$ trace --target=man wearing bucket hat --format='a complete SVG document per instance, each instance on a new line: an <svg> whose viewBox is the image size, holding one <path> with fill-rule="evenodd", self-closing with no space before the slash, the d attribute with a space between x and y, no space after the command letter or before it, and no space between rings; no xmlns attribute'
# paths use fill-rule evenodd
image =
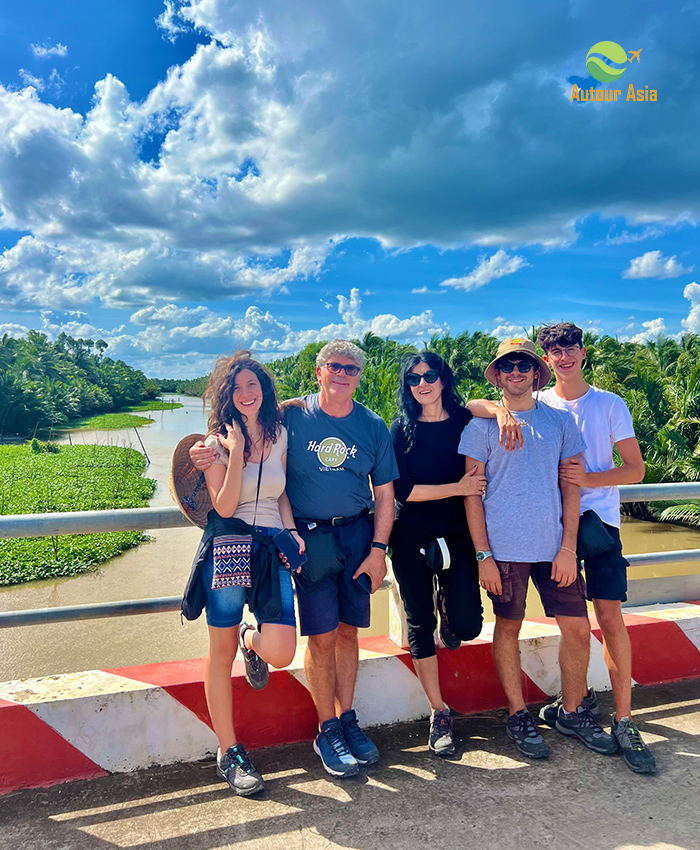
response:
<svg viewBox="0 0 700 850"><path fill-rule="evenodd" d="M578 485L559 479L559 467L571 463L587 448L572 416L544 405L534 395L550 381L551 372L531 341L522 338L504 340L484 374L490 384L503 390L502 404L522 426L523 448L510 453L499 442L499 429L494 419L472 419L463 432L458 451L466 457L466 468L486 475L488 485L485 497L469 496L466 500L467 517L479 564L479 579L492 601L496 620L493 641L494 662L508 701L507 732L521 753L533 759L549 756L549 750L526 707L522 687L518 639L524 615L529 578L535 584L547 616L555 617L562 634L559 653L563 696L561 732L578 738L594 751L607 754L617 751L617 742L602 729L586 707L579 704L586 687L590 637L584 583L575 560L580 498Z"/></svg>

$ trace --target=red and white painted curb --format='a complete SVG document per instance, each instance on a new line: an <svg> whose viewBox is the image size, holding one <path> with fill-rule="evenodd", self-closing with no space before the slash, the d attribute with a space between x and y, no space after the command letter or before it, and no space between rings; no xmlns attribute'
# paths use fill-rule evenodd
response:
<svg viewBox="0 0 700 850"><path fill-rule="evenodd" d="M217 747L206 706L203 682L204 660L198 659L0 683L0 793L170 763L196 760L214 753ZM237 661L233 669L234 721L239 739L250 749L313 739L318 722L306 683L301 648L290 668L271 672L269 687L260 692L250 689L244 679L242 662ZM700 602L624 609L632 645L634 683L648 685L700 677ZM409 653L384 637L362 638L355 706L363 726L373 726L426 717L429 706L414 672ZM491 651L491 626L486 626L479 638L455 651L438 650L441 684L445 701L458 712L469 713L502 707L506 701L495 672ZM544 618L524 622L520 644L526 700L535 703L559 692L558 631L553 621ZM600 690L610 689L598 627L594 622L588 683Z"/></svg>

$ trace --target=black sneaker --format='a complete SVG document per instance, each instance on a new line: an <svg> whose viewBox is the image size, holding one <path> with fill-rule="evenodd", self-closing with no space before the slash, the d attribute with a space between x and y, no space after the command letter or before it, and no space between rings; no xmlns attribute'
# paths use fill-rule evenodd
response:
<svg viewBox="0 0 700 850"><path fill-rule="evenodd" d="M251 687L257 690L264 689L268 683L269 679L269 671L267 663L254 652L246 647L244 637L246 632L250 630L255 630L255 627L247 623L243 622L239 628L238 640L245 664L245 678Z"/></svg>
<svg viewBox="0 0 700 850"><path fill-rule="evenodd" d="M431 716L430 725L430 733L428 742L429 750L440 757L447 757L455 754L455 747L453 733L453 724L449 707L445 707L445 709L439 711L435 711Z"/></svg>
<svg viewBox="0 0 700 850"><path fill-rule="evenodd" d="M559 711L555 725L555 729L565 735L579 739L586 746L597 753L609 755L618 751L618 743L615 737L605 732L591 712L582 706L578 706L576 712L566 713L562 707Z"/></svg>
<svg viewBox="0 0 700 850"><path fill-rule="evenodd" d="M359 725L355 710L353 708L342 713L339 718L346 743L352 755L359 764L364 765L371 765L379 762L379 753L377 747L366 735Z"/></svg>
<svg viewBox="0 0 700 850"><path fill-rule="evenodd" d="M226 753L217 758L217 774L223 781L227 782L231 789L239 796L250 796L263 790L265 786L264 781L249 757L243 745L239 743L228 749Z"/></svg>
<svg viewBox="0 0 700 850"><path fill-rule="evenodd" d="M634 773L652 775L656 773L656 765L654 757L650 750L643 741L637 727L632 724L629 718L623 718L618 722L613 714L611 731L618 743L626 764Z"/></svg>
<svg viewBox="0 0 700 850"><path fill-rule="evenodd" d="M461 640L450 628L447 616L444 590L440 589L437 595L437 604L440 616L440 623L439 632L442 643L448 650L457 650L461 645Z"/></svg>
<svg viewBox="0 0 700 850"><path fill-rule="evenodd" d="M560 695L556 700L540 709L539 716L542 721L554 729L559 709L564 703ZM589 688L588 692L581 701L581 705L589 711L596 718L599 713L599 709L596 692L593 688Z"/></svg>
<svg viewBox="0 0 700 850"><path fill-rule="evenodd" d="M536 727L533 717L527 709L523 709L508 718L506 729L508 735L514 742L519 752L532 759L547 758L550 754L549 749Z"/></svg>

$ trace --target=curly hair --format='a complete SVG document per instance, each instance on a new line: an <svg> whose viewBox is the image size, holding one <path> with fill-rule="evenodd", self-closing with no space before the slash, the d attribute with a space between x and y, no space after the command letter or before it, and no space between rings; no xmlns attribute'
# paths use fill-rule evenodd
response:
<svg viewBox="0 0 700 850"><path fill-rule="evenodd" d="M401 366L401 374L399 390L399 421L406 439L406 453L411 449L415 436L416 424L422 412L422 406L415 398L406 378L418 363L424 362L432 369L438 371L443 387L441 398L443 407L450 417L465 406L456 390L453 371L439 355L431 351L423 351L416 354L410 355L404 360Z"/></svg>
<svg viewBox="0 0 700 850"><path fill-rule="evenodd" d="M562 347L567 347L575 345L582 347L583 331L573 323L563 322L544 326L539 330L537 341L541 348L546 352L558 345Z"/></svg>
<svg viewBox="0 0 700 850"><path fill-rule="evenodd" d="M281 413L272 377L265 367L251 357L251 353L246 350L240 350L230 357L219 357L210 375L206 390L203 395L203 402L210 405L208 424L209 433L226 433L226 424L237 422L240 427L245 440L244 453L244 462L248 461L251 451L251 441L246 424L246 418L233 404L233 395L236 377L242 371L247 369L254 373L260 382L262 393L262 401L257 417L262 429L265 442L275 443L280 433Z"/></svg>
<svg viewBox="0 0 700 850"><path fill-rule="evenodd" d="M321 348L316 357L316 364L317 368L322 368L329 359L334 356L341 356L354 361L361 371L364 369L364 354L361 348L355 344L347 340L339 339L334 339Z"/></svg>

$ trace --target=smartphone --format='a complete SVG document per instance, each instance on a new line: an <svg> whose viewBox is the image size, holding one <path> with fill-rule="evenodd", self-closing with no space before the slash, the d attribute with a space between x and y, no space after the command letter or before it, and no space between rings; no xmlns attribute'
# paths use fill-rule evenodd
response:
<svg viewBox="0 0 700 850"><path fill-rule="evenodd" d="M368 573L362 572L355 580L360 588L369 594L371 594L372 587L372 583L371 578Z"/></svg>
<svg viewBox="0 0 700 850"><path fill-rule="evenodd" d="M287 560L289 567L292 571L296 571L309 561L305 553L300 554L297 542L288 529L284 529L271 537L277 548Z"/></svg>

